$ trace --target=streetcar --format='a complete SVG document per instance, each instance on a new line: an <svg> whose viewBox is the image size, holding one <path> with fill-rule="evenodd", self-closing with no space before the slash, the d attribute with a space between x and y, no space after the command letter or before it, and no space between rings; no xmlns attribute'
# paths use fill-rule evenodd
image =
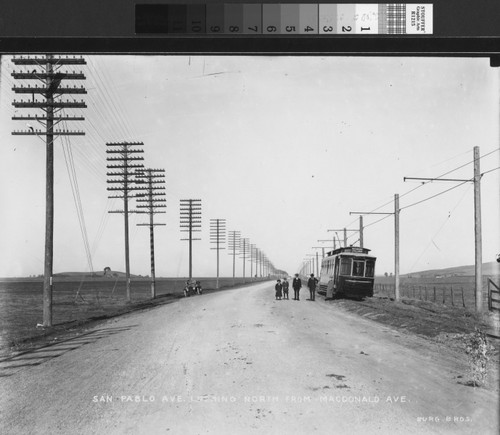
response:
<svg viewBox="0 0 500 435"><path fill-rule="evenodd" d="M327 256L322 259L321 268L318 293L326 294L326 298L346 297L360 299L373 296L376 257L369 255L369 249L351 246L336 249L327 253Z"/></svg>

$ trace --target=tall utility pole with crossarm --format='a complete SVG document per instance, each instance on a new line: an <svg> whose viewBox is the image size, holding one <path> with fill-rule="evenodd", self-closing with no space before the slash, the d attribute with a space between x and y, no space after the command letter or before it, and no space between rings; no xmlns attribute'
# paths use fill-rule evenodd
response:
<svg viewBox="0 0 500 435"><path fill-rule="evenodd" d="M154 300L156 296L154 239L154 226L165 226L165 223L154 223L154 214L165 213L164 208L166 208L165 189L165 169L154 169L148 168L136 170L136 177L138 185L143 187L143 192L138 194L136 200L137 213L149 214L149 223L139 223L138 226L148 226L150 231L150 246L151 268L151 296Z"/></svg>
<svg viewBox="0 0 500 435"><path fill-rule="evenodd" d="M430 182L450 182L462 184L469 183L473 183L474 189L474 223L475 245L475 292L476 312L480 313L484 310L483 303L482 268L482 240L481 217L481 189L480 184L482 175L480 169L480 150L478 146L473 147L473 177L465 179L454 179L439 177L432 178L414 177L404 177L404 181L409 180L414 180Z"/></svg>
<svg viewBox="0 0 500 435"><path fill-rule="evenodd" d="M181 232L188 232L188 238L180 239L189 242L189 279L192 279L192 242L196 240L201 240L201 239L193 237L193 232L201 232L201 199L180 199L180 222Z"/></svg>
<svg viewBox="0 0 500 435"><path fill-rule="evenodd" d="M46 145L46 207L45 230L44 279L43 288L43 326L52 327L53 244L54 224L54 138L62 136L84 135L84 131L74 131L58 128L58 125L67 121L83 121L83 117L64 114L66 109L82 109L86 107L84 100L76 101L72 96L76 94L86 94L85 87L61 86L67 80L84 80L86 76L81 72L66 71L62 69L70 66L85 65L86 61L81 57L59 56L48 54L43 56L27 57L13 57L12 62L17 66L23 67L21 71L13 71L12 76L15 80L28 81L27 85L15 85L12 90L17 94L29 95L31 99L18 101L14 100L12 104L17 109L35 109L35 114L13 116L13 120L25 121L28 129L20 131L14 131L12 135L20 135L37 136L43 138Z"/></svg>
<svg viewBox="0 0 500 435"><path fill-rule="evenodd" d="M247 261L249 255L250 243L249 238L241 238L240 241L240 255L242 255L243 263L242 272L243 270L243 277L245 280L246 272L246 259Z"/></svg>
<svg viewBox="0 0 500 435"><path fill-rule="evenodd" d="M219 251L225 249L223 245L226 241L226 219L210 219L210 243L215 244L215 248L210 248L217 251L217 265L216 272L217 270L216 279L216 289L220 288L219 287Z"/></svg>
<svg viewBox="0 0 500 435"><path fill-rule="evenodd" d="M137 191L143 189L137 185L136 171L143 168L143 158L140 154L144 152L140 147L144 145L142 142L122 142L120 143L106 143L107 163L108 161L107 169L111 172L107 172L109 187L106 189L114 194L107 197L123 199L124 206L123 210L112 210L108 213L124 213L125 258L126 278L126 295L127 301L131 301L130 280L129 241L129 215L132 211L129 210L129 200L137 196Z"/></svg>
<svg viewBox="0 0 500 435"><path fill-rule="evenodd" d="M233 259L233 284L235 283L236 269L236 256L238 252L239 254L240 244L241 232L239 231L231 230L233 231L229 231L229 235L228 246L230 251L229 255L232 255Z"/></svg>

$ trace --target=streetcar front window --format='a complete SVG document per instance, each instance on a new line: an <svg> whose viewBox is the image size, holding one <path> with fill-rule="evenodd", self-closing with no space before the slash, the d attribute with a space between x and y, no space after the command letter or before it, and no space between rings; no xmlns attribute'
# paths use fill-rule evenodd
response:
<svg viewBox="0 0 500 435"><path fill-rule="evenodd" d="M351 258L341 258L340 275L347 275L347 276L351 275Z"/></svg>
<svg viewBox="0 0 500 435"><path fill-rule="evenodd" d="M363 277L364 275L364 266L365 264L363 260L359 261L360 260L354 260L353 263L353 271L352 275L355 276Z"/></svg>
<svg viewBox="0 0 500 435"><path fill-rule="evenodd" d="M374 277L375 262L371 260L367 260L366 263L366 272L365 276L368 277Z"/></svg>

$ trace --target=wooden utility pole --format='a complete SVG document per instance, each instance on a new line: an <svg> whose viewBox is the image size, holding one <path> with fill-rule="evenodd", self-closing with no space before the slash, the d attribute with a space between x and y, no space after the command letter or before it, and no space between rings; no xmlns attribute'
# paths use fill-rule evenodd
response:
<svg viewBox="0 0 500 435"><path fill-rule="evenodd" d="M475 146L473 150L474 162L474 218L475 240L475 285L476 307L476 311L480 314L483 310L482 274L482 240L481 217L481 193L480 184L481 180L480 165L480 158L479 147Z"/></svg>
<svg viewBox="0 0 500 435"><path fill-rule="evenodd" d="M325 256L325 247L323 246L313 246L312 249L321 249L322 251L322 258L326 257Z"/></svg>
<svg viewBox="0 0 500 435"><path fill-rule="evenodd" d="M150 231L150 246L151 268L151 298L156 298L155 271L154 231L154 226L165 226L165 223L154 223L154 214L165 213L162 209L166 208L165 189L165 169L153 169L149 168L136 171L136 177L138 185L142 185L145 192L137 195L137 209L136 213L143 213L149 215L149 223L136 224L139 226L148 226Z"/></svg>
<svg viewBox="0 0 500 435"><path fill-rule="evenodd" d="M226 241L226 219L210 219L210 243L215 243L216 247L210 249L216 250L217 256L216 282L216 289L220 288L219 287L219 251L226 248L222 246Z"/></svg>
<svg viewBox="0 0 500 435"><path fill-rule="evenodd" d="M254 244L250 244L250 258L251 272L250 274L251 276L252 281L254 277L253 270L254 254L256 247L256 245Z"/></svg>
<svg viewBox="0 0 500 435"><path fill-rule="evenodd" d="M317 252L314 254L306 254L307 257L309 257L310 266L310 270L309 274L313 273L314 275L315 271L315 257L317 262Z"/></svg>
<svg viewBox="0 0 500 435"><path fill-rule="evenodd" d="M257 277L261 277L261 268L260 271L259 271L261 259L261 252L259 248L256 248L256 253L255 262L256 260L255 274Z"/></svg>
<svg viewBox="0 0 500 435"><path fill-rule="evenodd" d="M398 302L400 299L400 237L399 216L400 212L399 203L399 194L394 194L394 214L395 222L394 220L395 238L395 298Z"/></svg>
<svg viewBox="0 0 500 435"><path fill-rule="evenodd" d="M131 301L130 278L129 243L129 213L134 212L129 210L129 200L137 196L136 191L142 189L136 185L137 182L136 171L143 168L143 164L138 162L143 161L144 157L136 155L145 152L141 148L144 144L141 142L121 142L119 143L106 143L107 149L106 148L108 166L106 167L111 171L107 173L108 178L107 183L112 185L106 189L117 194L107 196L110 198L116 198L123 199L123 210L112 210L108 213L122 213L124 217L125 260L126 278L126 297L127 301Z"/></svg>
<svg viewBox="0 0 500 435"><path fill-rule="evenodd" d="M363 248L364 246L364 236L363 231L364 233L363 221L363 217L362 214L359 218L359 237L360 247Z"/></svg>
<svg viewBox="0 0 500 435"><path fill-rule="evenodd" d="M201 232L201 199L180 199L180 222L181 232L188 232L188 239L180 239L189 242L189 279L191 280L193 275L192 272L192 242L201 239L197 238L193 238L193 232Z"/></svg>
<svg viewBox="0 0 500 435"><path fill-rule="evenodd" d="M332 245L332 249L335 250L335 234L332 242L332 240L324 239L317 240L317 242L324 243L331 243ZM325 253L323 249L323 258L325 255ZM322 248L324 249L323 246Z"/></svg>
<svg viewBox="0 0 500 435"><path fill-rule="evenodd" d="M233 286L235 282L236 270L236 260L237 250L239 254L240 240L241 235L240 231L239 231L231 230L233 231L229 231L229 249L232 251L228 254L233 256Z"/></svg>
<svg viewBox="0 0 500 435"><path fill-rule="evenodd" d="M54 128L63 121L82 121L84 117L76 116L62 115L61 111L71 108L80 109L87 107L83 100L78 102L73 99L61 100L62 95L87 94L83 86L79 87L61 86L62 80L84 80L85 76L81 73L62 71L62 67L70 65L85 65L86 61L81 57L56 56L51 54L38 57L13 57L12 61L15 65L27 67L30 72L22 71L14 71L11 76L17 80L34 80L41 82L41 86L29 84L28 86L14 86L13 91L17 94L27 94L31 96L31 100L15 101L11 104L16 108L23 108L40 109L42 113L12 117L13 120L27 121L39 124L43 128L39 129L27 123L28 130L11 132L14 135L45 136L46 150L46 196L45 229L44 275L43 292L43 326L48 327L52 326L53 320L52 310L54 209L54 138L59 136L84 135L84 131L72 131Z"/></svg>
<svg viewBox="0 0 500 435"><path fill-rule="evenodd" d="M399 203L399 194L394 194L394 213L376 212L368 212L358 211L350 212L350 215L394 215L395 219L394 225L395 241L394 245L395 247L395 262L394 266L395 272L395 300L400 302L400 283L399 266L400 262L399 255L399 216L400 212ZM362 225L362 219L360 222L360 228Z"/></svg>
<svg viewBox="0 0 500 435"><path fill-rule="evenodd" d="M344 247L347 247L347 232L357 232L360 230L358 229L350 229L345 228L341 229L329 229L326 231L331 232L343 231L344 237ZM360 240L362 239L362 235L360 235ZM340 241L339 242L340 244Z"/></svg>
<svg viewBox="0 0 500 435"><path fill-rule="evenodd" d="M415 177L404 177L404 181L408 180L429 181L435 181L454 182L463 184L470 182L474 182L474 223L475 245L475 292L476 312L481 313L483 309L482 268L482 240L481 217L481 192L480 183L481 179L480 164L480 150L478 146L473 147L473 179L452 179L439 177L435 178Z"/></svg>
<svg viewBox="0 0 500 435"><path fill-rule="evenodd" d="M247 238L241 238L240 241L240 254L242 254L243 264L242 271L243 269L243 277L245 280L246 272L246 260L248 257L248 251L250 246L249 239Z"/></svg>

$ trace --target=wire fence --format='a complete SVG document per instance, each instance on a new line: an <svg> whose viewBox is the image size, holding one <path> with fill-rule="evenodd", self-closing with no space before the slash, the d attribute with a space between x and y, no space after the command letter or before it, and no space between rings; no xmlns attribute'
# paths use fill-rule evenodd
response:
<svg viewBox="0 0 500 435"><path fill-rule="evenodd" d="M463 284L452 284L430 283L425 284L403 283L400 286L400 294L401 298L424 301L462 308L475 309L475 293L473 285ZM375 296L383 296L391 298L395 298L395 284L388 284L376 283L374 289ZM487 305L488 293L483 285L483 300Z"/></svg>

